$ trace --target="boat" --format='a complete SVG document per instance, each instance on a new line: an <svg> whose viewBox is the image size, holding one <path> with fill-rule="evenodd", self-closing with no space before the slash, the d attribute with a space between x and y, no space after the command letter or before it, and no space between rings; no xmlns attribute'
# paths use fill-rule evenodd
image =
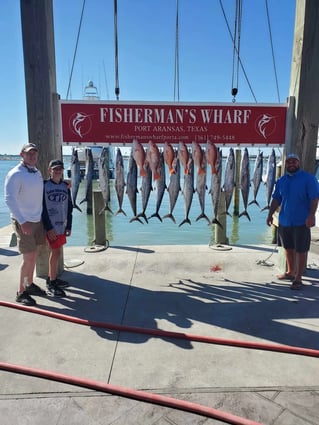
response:
<svg viewBox="0 0 319 425"><path fill-rule="evenodd" d="M76 148L78 154L78 158L80 163L80 174L82 178L85 176L86 154L86 149L91 149L94 163L94 168L93 179L99 179L98 166L98 162L103 146L90 146L88 145L84 147L80 147ZM97 87L94 84L90 79L84 89L83 96L83 100L90 101L96 101L100 100L100 98ZM109 146L109 178L114 179L115 148L113 146ZM67 169L67 175L70 179L71 175L71 169ZM94 141L92 144L94 145Z"/></svg>

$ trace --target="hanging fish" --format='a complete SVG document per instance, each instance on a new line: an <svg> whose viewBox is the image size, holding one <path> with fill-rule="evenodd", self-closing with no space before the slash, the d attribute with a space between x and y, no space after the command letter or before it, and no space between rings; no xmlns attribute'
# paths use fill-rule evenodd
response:
<svg viewBox="0 0 319 425"><path fill-rule="evenodd" d="M204 153L199 143L195 142L192 142L192 152L194 164L197 166L197 173L200 174L206 174L206 162Z"/></svg>
<svg viewBox="0 0 319 425"><path fill-rule="evenodd" d="M164 154L165 153L161 152L160 157L159 172L160 170L160 177L156 182L156 191L157 195L156 202L156 209L155 213L150 216L149 219L153 217L157 217L162 223L162 218L160 217L159 212L166 187L165 165L164 162ZM173 168L173 172L172 174L176 173L174 168ZM172 162L172 167L173 167L173 163Z"/></svg>
<svg viewBox="0 0 319 425"><path fill-rule="evenodd" d="M240 186L243 202L244 207L244 211L239 214L239 218L240 217L245 215L248 219L250 221L251 221L250 217L247 211L248 200L250 187L250 165L248 149L246 147L241 161L240 180Z"/></svg>
<svg viewBox="0 0 319 425"><path fill-rule="evenodd" d="M119 207L115 214L116 215L120 213L124 214L126 217L126 214L122 207L124 195L125 183L124 170L124 166L122 154L120 148L117 148L117 151L115 161L115 179L114 184L118 202Z"/></svg>
<svg viewBox="0 0 319 425"><path fill-rule="evenodd" d="M191 224L191 222L189 218L189 212L191 207L194 191L194 164L193 159L191 154L190 153L188 164L188 173L184 175L184 179L183 192L185 208L185 217L183 221L179 224L179 227L186 223Z"/></svg>
<svg viewBox="0 0 319 425"><path fill-rule="evenodd" d="M153 141L149 141L148 146L148 148L146 156L147 161L148 161L153 174L153 178L156 182L160 177L159 171L160 153L158 147Z"/></svg>
<svg viewBox="0 0 319 425"><path fill-rule="evenodd" d="M146 172L144 167L145 163L146 156L143 145L137 140L135 139L134 138L132 146L133 152L133 157L140 171L140 176L146 176Z"/></svg>
<svg viewBox="0 0 319 425"><path fill-rule="evenodd" d="M102 214L106 210L113 214L113 213L109 205L110 199L110 189L109 184L110 186L109 171L109 148L103 147L98 161L99 183L104 202L104 206L98 214Z"/></svg>
<svg viewBox="0 0 319 425"><path fill-rule="evenodd" d="M219 203L221 191L221 187L222 165L222 151L218 148L217 155L214 167L215 167L215 173L212 173L211 178L211 187L209 193L211 194L212 200L214 217L211 223L216 224L222 228L223 228L222 224L218 221L217 217L218 215Z"/></svg>
<svg viewBox="0 0 319 425"><path fill-rule="evenodd" d="M74 147L72 150L71 163L71 190L73 206L75 208L82 212L81 208L76 204L76 200L81 180L80 167L80 163L78 157L78 153L77 151Z"/></svg>
<svg viewBox="0 0 319 425"><path fill-rule="evenodd" d="M128 168L127 177L126 192L128 196L131 206L133 213L133 218L129 222L138 221L143 224L143 223L137 215L137 195L138 191L137 186L137 165L134 159L133 154L133 149L132 149L130 154Z"/></svg>
<svg viewBox="0 0 319 425"><path fill-rule="evenodd" d="M212 174L216 174L217 173L216 164L218 157L218 150L214 143L209 140L207 140L206 150L206 154L207 164L210 165Z"/></svg>
<svg viewBox="0 0 319 425"><path fill-rule="evenodd" d="M252 183L253 181L254 193L254 198L248 205L255 203L259 208L259 204L256 199L257 198L257 194L262 180L263 166L263 152L259 151L255 161L253 176Z"/></svg>
<svg viewBox="0 0 319 425"><path fill-rule="evenodd" d="M175 157L175 153L173 148L171 144L170 144L166 141L164 145L164 159L166 164L167 164L169 171L170 175L174 173L173 162Z"/></svg>
<svg viewBox="0 0 319 425"><path fill-rule="evenodd" d="M276 158L275 151L273 148L270 156L269 156L267 165L266 178L266 195L267 205L261 210L263 211L267 209L269 209L271 200L271 198L275 183L276 179Z"/></svg>
<svg viewBox="0 0 319 425"><path fill-rule="evenodd" d="M170 218L175 224L176 222L175 218L173 215L173 211L177 201L179 193L181 189L180 184L180 162L177 157L177 154L175 154L175 158L173 164L174 171L175 172L170 175L170 180L168 188L169 195L170 209L169 213L162 218Z"/></svg>
<svg viewBox="0 0 319 425"><path fill-rule="evenodd" d="M146 175L142 177L142 184L141 188L142 198L142 212L137 215L137 217L142 217L148 224L148 220L145 213L150 195L151 191L153 190L152 187L152 171L148 162L149 161L146 161L144 167L146 174Z"/></svg>
<svg viewBox="0 0 319 425"><path fill-rule="evenodd" d="M228 156L226 161L225 172L223 190L225 193L226 215L231 215L228 211L230 206L234 190L235 184L235 172L236 168L235 157L233 148L230 148Z"/></svg>
<svg viewBox="0 0 319 425"><path fill-rule="evenodd" d="M210 221L204 211L205 209L205 199L207 187L206 182L206 176L207 178L206 169L206 158L204 154L203 159L203 161L202 166L204 170L204 173L197 173L196 184L196 189L201 210L201 214L196 218L196 222L197 221L201 219L205 219L210 225Z"/></svg>
<svg viewBox="0 0 319 425"><path fill-rule="evenodd" d="M185 143L183 142L179 142L178 153L178 158L180 161L182 165L184 170L184 174L187 175L189 172L189 162L190 158L188 149Z"/></svg>
<svg viewBox="0 0 319 425"><path fill-rule="evenodd" d="M85 152L86 152L85 174L85 196L83 200L79 203L81 204L84 202L88 202L89 198L89 193L92 189L92 183L94 171L94 163L92 151L90 148L87 148Z"/></svg>

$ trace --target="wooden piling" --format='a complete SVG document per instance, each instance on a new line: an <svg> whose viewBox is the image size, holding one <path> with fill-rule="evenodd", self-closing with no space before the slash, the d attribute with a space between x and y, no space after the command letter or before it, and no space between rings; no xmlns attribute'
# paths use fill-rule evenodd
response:
<svg viewBox="0 0 319 425"><path fill-rule="evenodd" d="M100 214L100 212L104 207L104 202L102 194L103 193L99 190L94 190L93 193L93 201L94 223L94 229L95 241L95 245L100 245L105 246L106 244L106 237L105 216L105 212L104 212Z"/></svg>

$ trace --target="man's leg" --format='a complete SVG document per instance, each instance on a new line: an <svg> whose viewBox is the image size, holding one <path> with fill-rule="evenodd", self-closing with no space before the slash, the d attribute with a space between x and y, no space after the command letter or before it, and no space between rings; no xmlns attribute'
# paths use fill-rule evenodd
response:
<svg viewBox="0 0 319 425"><path fill-rule="evenodd" d="M22 293L25 289L25 285L29 285L33 282L33 278L36 261L36 257L37 253L36 251L32 251L32 252L22 254L23 258L23 260L20 269L20 282L19 293Z"/></svg>
<svg viewBox="0 0 319 425"><path fill-rule="evenodd" d="M307 252L302 252L304 253L297 253L296 256L296 266L297 268L295 278L296 281L300 281L302 280L302 276L305 270L307 261Z"/></svg>
<svg viewBox="0 0 319 425"><path fill-rule="evenodd" d="M286 270L287 275L294 276L295 276L296 271L296 267L295 263L296 259L296 253L294 249L285 249L286 258L286 262L287 272Z"/></svg>

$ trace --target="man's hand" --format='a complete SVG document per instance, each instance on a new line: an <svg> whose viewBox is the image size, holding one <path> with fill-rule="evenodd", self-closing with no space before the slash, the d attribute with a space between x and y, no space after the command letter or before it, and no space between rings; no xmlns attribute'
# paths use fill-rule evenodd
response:
<svg viewBox="0 0 319 425"><path fill-rule="evenodd" d="M50 241L53 241L57 239L57 237L56 233L54 229L52 229L47 232L47 236Z"/></svg>
<svg viewBox="0 0 319 425"><path fill-rule="evenodd" d="M309 226L309 228L314 226L315 224L315 216L313 215L309 215L306 220L306 223L305 223L308 228Z"/></svg>
<svg viewBox="0 0 319 425"><path fill-rule="evenodd" d="M23 234L27 235L31 235L32 233L32 227L30 222L26 222L20 225L20 226Z"/></svg>

